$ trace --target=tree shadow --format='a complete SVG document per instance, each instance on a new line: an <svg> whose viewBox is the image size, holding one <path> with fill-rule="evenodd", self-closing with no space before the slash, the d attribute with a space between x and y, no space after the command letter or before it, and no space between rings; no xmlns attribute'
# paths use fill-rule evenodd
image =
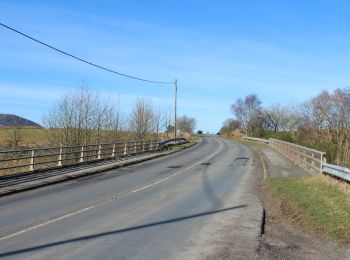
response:
<svg viewBox="0 0 350 260"><path fill-rule="evenodd" d="M215 191L212 186L209 179L208 172L208 166L207 166L203 169L202 174L202 186L204 190L204 192L208 200L212 203L212 207L215 208L219 208L223 206L223 203L221 199L216 195Z"/></svg>
<svg viewBox="0 0 350 260"><path fill-rule="evenodd" d="M92 235L82 236L66 240L58 241L50 243L20 249L6 252L0 253L0 258L3 257L11 256L26 253L33 251L45 249L58 246L77 242L82 241L86 241L100 238L101 237L109 236L147 228L184 221L191 219L219 213L222 212L229 211L241 208L247 207L247 205L241 205L233 207L225 208L216 210L208 211L196 214L170 219L163 221L156 222L139 225L122 229L114 230L100 233Z"/></svg>

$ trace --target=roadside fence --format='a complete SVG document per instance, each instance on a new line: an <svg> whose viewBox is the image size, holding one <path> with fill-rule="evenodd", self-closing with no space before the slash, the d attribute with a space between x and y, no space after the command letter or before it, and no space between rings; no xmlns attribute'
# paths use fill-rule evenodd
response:
<svg viewBox="0 0 350 260"><path fill-rule="evenodd" d="M269 145L274 149L284 155L298 165L304 169L312 174L322 173L323 167L323 162L325 153L317 150L312 149L302 146L283 141L275 139L269 138Z"/></svg>
<svg viewBox="0 0 350 260"><path fill-rule="evenodd" d="M155 152L161 149L160 142L159 140L152 140L148 141L119 142L95 144L87 145L67 146L47 148L37 148L14 150L0 150L0 176L16 173L34 172L39 170L50 169L73 165L82 164L89 162L127 157L150 152Z"/></svg>
<svg viewBox="0 0 350 260"><path fill-rule="evenodd" d="M335 165L327 163L325 157L326 153L324 152L291 143L271 138L267 139L248 137L244 139L261 142L268 143L270 147L282 154L298 165L304 169L308 172L312 174L326 173L330 175L344 180L350 182L350 169L348 168Z"/></svg>

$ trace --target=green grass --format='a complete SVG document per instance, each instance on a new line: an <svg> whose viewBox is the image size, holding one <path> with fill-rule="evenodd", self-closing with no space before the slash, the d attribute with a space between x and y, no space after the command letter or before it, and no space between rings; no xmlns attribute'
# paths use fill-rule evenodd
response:
<svg viewBox="0 0 350 260"><path fill-rule="evenodd" d="M300 214L302 224L305 225L315 231L320 231L326 235L337 239L349 241L350 237L350 194L341 190L322 176L310 177L294 179L270 179L265 182L272 190L275 193L285 201L286 201L291 210L296 209Z"/></svg>

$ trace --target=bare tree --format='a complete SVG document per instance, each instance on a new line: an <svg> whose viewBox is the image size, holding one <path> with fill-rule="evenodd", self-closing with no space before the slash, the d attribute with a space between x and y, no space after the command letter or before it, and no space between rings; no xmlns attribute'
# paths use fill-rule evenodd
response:
<svg viewBox="0 0 350 260"><path fill-rule="evenodd" d="M233 132L237 129L241 129L241 122L237 120L233 119L227 119L223 124L223 125L220 130L220 133L223 134L229 134Z"/></svg>
<svg viewBox="0 0 350 260"><path fill-rule="evenodd" d="M246 96L244 100L243 101L240 97L234 104L231 105L231 111L235 116L237 120L239 120L244 131L251 135L255 127L254 123L256 123L260 122L259 117L260 119L261 107L261 102L258 98L256 94L252 94L247 96Z"/></svg>
<svg viewBox="0 0 350 260"><path fill-rule="evenodd" d="M163 113L161 109L162 108L156 108L158 109L154 109L153 113L152 128L153 136L155 139L159 139L159 133L163 130L164 126L164 124L166 121L166 114Z"/></svg>
<svg viewBox="0 0 350 260"><path fill-rule="evenodd" d="M275 132L282 130L284 125L286 114L287 114L285 109L279 104L273 104L268 108L263 111L265 123L266 125L265 129Z"/></svg>
<svg viewBox="0 0 350 260"><path fill-rule="evenodd" d="M138 99L135 104L131 113L129 121L129 130L134 133L135 137L139 139L146 139L148 134L150 134L154 129L153 130L154 111L152 102L149 100L142 99Z"/></svg>
<svg viewBox="0 0 350 260"><path fill-rule="evenodd" d="M188 133L192 133L194 129L196 126L196 119L192 117L189 117L185 115L178 117L177 120L178 129L183 133L187 132Z"/></svg>
<svg viewBox="0 0 350 260"><path fill-rule="evenodd" d="M79 89L65 95L49 109L47 113L43 117L43 123L46 128L46 132L50 145L54 146L65 145L77 145L93 143L98 143L113 140L113 131L115 132L116 128L116 124L118 132L121 127L121 115L119 109L112 105L108 100L100 98L98 94L92 91L83 84Z"/></svg>

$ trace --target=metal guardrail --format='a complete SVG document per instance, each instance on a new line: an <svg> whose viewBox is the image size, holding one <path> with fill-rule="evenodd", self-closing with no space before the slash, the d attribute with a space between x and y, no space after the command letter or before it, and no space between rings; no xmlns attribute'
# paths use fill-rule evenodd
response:
<svg viewBox="0 0 350 260"><path fill-rule="evenodd" d="M336 177L347 181L350 182L350 169L348 168L343 167L331 164L325 163L324 161L323 166L323 172Z"/></svg>
<svg viewBox="0 0 350 260"><path fill-rule="evenodd" d="M186 143L188 142L186 138L174 138L170 139L164 140L159 143L160 148L166 147L170 145L181 143Z"/></svg>
<svg viewBox="0 0 350 260"><path fill-rule="evenodd" d="M96 161L109 159L113 159L150 152L154 152L159 150L160 141L156 140L151 140L149 141L142 141L122 142L106 143L86 145L70 146L37 148L14 150L0 150L0 176L10 174L17 173L34 172L40 170L50 169Z"/></svg>

